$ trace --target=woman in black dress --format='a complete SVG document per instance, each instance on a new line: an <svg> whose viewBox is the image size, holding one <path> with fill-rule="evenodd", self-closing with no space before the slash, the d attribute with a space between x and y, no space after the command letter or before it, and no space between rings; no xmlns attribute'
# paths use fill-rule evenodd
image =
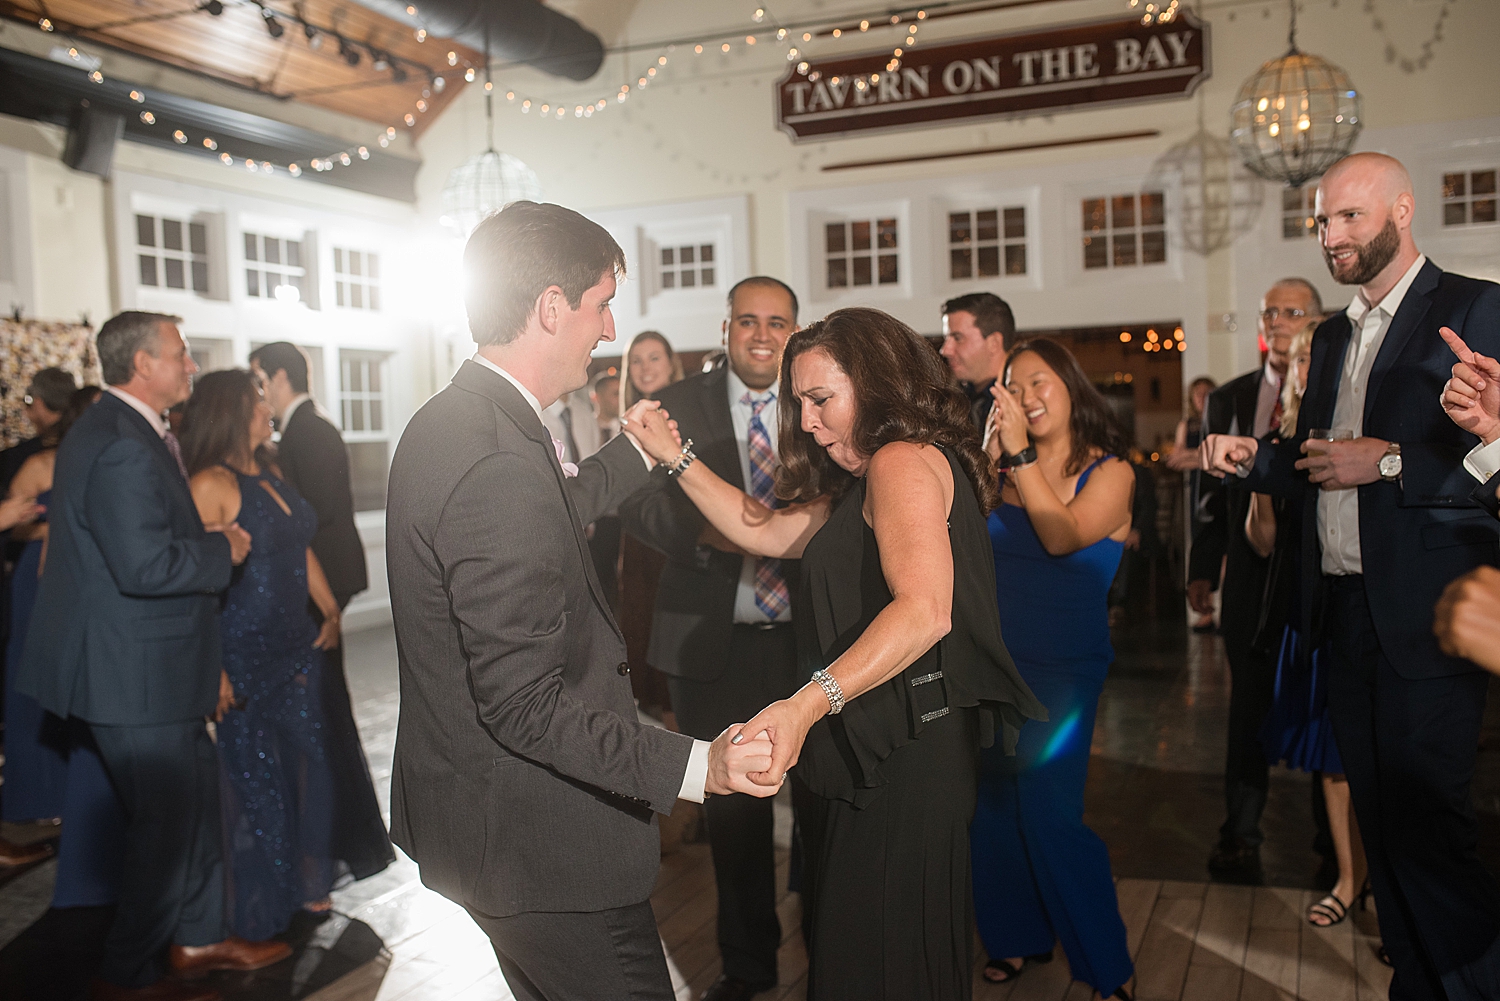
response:
<svg viewBox="0 0 1500 1001"><path fill-rule="evenodd" d="M717 530L749 554L802 560L801 603L797 608L801 670L806 683L792 698L768 706L743 728L751 736L767 730L774 743L772 770L751 779L775 785L792 764L794 798L804 846L803 901L810 950L809 999L970 999L973 931L968 830L976 798L979 747L999 738L1011 749L1022 722L1046 715L1017 673L1001 639L985 513L996 501L996 481L960 395L936 352L906 325L875 309L844 309L791 336L786 345L781 372L778 495L791 504L772 511L683 454L658 456Z"/></svg>

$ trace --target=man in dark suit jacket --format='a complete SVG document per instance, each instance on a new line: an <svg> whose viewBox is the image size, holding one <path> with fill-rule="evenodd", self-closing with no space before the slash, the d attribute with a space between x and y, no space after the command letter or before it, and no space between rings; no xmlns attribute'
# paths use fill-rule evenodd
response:
<svg viewBox="0 0 1500 1001"><path fill-rule="evenodd" d="M1320 182L1316 209L1321 243L1335 280L1361 287L1349 309L1324 321L1314 337L1308 384L1295 438L1272 448L1240 436L1213 436L1202 446L1205 468L1245 476L1245 485L1302 504L1300 620L1310 636L1331 643L1328 703L1370 869L1384 943L1396 970L1389 992L1393 1001L1500 997L1500 886L1476 856L1477 822L1470 794L1488 679L1473 663L1444 655L1433 633L1433 608L1450 580L1500 559L1500 525L1470 499L1475 481L1462 464L1477 438L1451 423L1438 403L1454 357L1438 332L1445 325L1491 357L1500 349L1500 286L1444 272L1419 253L1410 233L1414 204L1409 176L1399 162L1379 154L1356 154L1335 165ZM1312 427L1354 431L1352 441L1306 441Z"/></svg>
<svg viewBox="0 0 1500 1001"><path fill-rule="evenodd" d="M684 733L708 740L732 722L749 719L770 703L790 696L796 689L796 645L790 600L798 572L796 562L749 558L716 534L682 490L659 471L652 489L636 494L620 506L624 529L668 557L657 590L647 661L667 676L673 710ZM666 387L657 395L703 463L740 490L753 478L752 439L759 435L764 459L774 464L778 382L782 347L797 325L797 300L791 289L777 279L761 276L744 279L730 290L723 333L728 365ZM776 910L772 801L742 795L710 798L705 807L718 891L718 939L722 957L722 977L703 994L704 1001L739 1001L777 983L777 956L781 935ZM767 491L771 484L764 475L756 480ZM770 577L758 577L762 564L770 568ZM780 596L762 591L779 586Z"/></svg>
<svg viewBox="0 0 1500 1001"><path fill-rule="evenodd" d="M311 545L324 571L341 613L353 596L367 587L366 557L355 522L348 451L336 426L309 394L309 359L300 347L285 341L265 345L250 353L250 365L262 381L266 398L277 416L281 432L277 450L277 462L288 484L311 504L319 523ZM334 782L333 822L335 856L348 861L356 880L375 874L395 859L383 824L351 709L344 667L344 643L324 652L319 686L326 724L335 730L326 744L333 773L351 780ZM309 611L321 621L316 605L310 602Z"/></svg>
<svg viewBox="0 0 1500 1001"><path fill-rule="evenodd" d="M203 526L162 411L187 397L196 368L173 316L127 311L104 323L96 342L108 391L75 423L58 451L49 513L50 545L16 686L60 718L77 717L88 724L128 818L117 912L106 941L95 998L206 998L217 993L162 980L161 953L170 945L170 964L178 973L260 968L291 953L285 944L226 939L216 751L205 727L205 717L223 715L234 695L221 671L218 596L249 551L252 539L237 525Z"/></svg>
<svg viewBox="0 0 1500 1001"><path fill-rule="evenodd" d="M1012 309L1004 300L990 292L977 292L949 299L942 306L943 341L940 351L957 380L967 386L972 399L971 417L982 435L993 401L989 391L1001 374L1008 351L1016 340L1016 324Z"/></svg>
<svg viewBox="0 0 1500 1001"><path fill-rule="evenodd" d="M1263 837L1260 823L1268 792L1269 766L1258 734L1274 698L1275 652L1259 648L1255 642L1262 616L1268 560L1255 554L1244 533L1251 491L1229 482L1213 497L1214 518L1203 523L1190 548L1188 598L1199 614L1212 613L1211 591L1218 588L1222 571L1220 630L1231 674L1231 686L1225 768L1226 819L1220 829L1220 840L1209 858L1209 871L1220 879L1257 884L1263 878L1259 852ZM1281 390L1289 365L1292 338L1323 310L1316 289L1304 279L1290 278L1276 282L1262 298L1257 331L1268 348L1263 365L1230 381L1209 395L1204 417L1204 434L1243 434L1261 438L1279 426Z"/></svg>
<svg viewBox="0 0 1500 1001"><path fill-rule="evenodd" d="M541 423L542 406L583 385L592 348L615 335L609 307L625 255L601 227L560 206L517 202L478 225L465 250L468 319L480 352L409 423L393 458L387 514L387 553L402 691L392 783L393 838L419 865L423 883L463 905L491 939L507 982L518 999L672 999L672 988L649 900L659 865L660 845L655 815L669 813L677 798L775 789L753 785L744 773L769 766L769 741L755 738L733 746L729 729L711 744L640 723L632 701L624 641L593 571L582 526L647 482L649 461L631 435L674 446L657 404L644 400L624 416L625 434L578 464L559 462L560 447Z"/></svg>

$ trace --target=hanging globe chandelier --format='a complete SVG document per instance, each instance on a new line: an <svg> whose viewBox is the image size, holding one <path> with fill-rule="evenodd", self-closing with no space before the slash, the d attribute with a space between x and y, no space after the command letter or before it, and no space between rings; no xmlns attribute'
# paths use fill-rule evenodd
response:
<svg viewBox="0 0 1500 1001"><path fill-rule="evenodd" d="M471 158L450 172L441 193L442 211L440 222L465 240L484 218L519 200L541 201L542 192L537 174L519 158L494 150L493 86L490 77L490 61L486 34L485 69L485 106L488 144L486 151Z"/></svg>
<svg viewBox="0 0 1500 1001"><path fill-rule="evenodd" d="M450 172L442 192L442 223L465 240L483 218L518 200L541 200L541 188L536 173L521 160L509 154L498 152L492 146L484 152L471 158Z"/></svg>
<svg viewBox="0 0 1500 1001"><path fill-rule="evenodd" d="M1226 246L1253 227L1263 199L1263 186L1235 157L1229 143L1205 130L1200 119L1198 131L1185 141L1173 146L1156 161L1148 176L1147 189L1162 190L1175 180L1178 193L1179 234L1184 247L1205 256Z"/></svg>
<svg viewBox="0 0 1500 1001"><path fill-rule="evenodd" d="M1352 149L1362 127L1360 98L1345 71L1321 58L1301 52L1296 45L1296 2L1292 0L1288 53L1263 65L1242 84L1231 110L1231 143L1244 166L1259 177L1297 187L1318 177Z"/></svg>

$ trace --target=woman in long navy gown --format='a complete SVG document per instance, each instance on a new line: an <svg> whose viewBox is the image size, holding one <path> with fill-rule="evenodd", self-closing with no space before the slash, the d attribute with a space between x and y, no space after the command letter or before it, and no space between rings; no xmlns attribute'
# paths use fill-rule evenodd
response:
<svg viewBox="0 0 1500 1001"><path fill-rule="evenodd" d="M184 419L182 445L196 504L206 526L236 522L253 537L251 554L232 580L220 618L224 671L237 699L218 727L230 924L235 935L258 941L283 932L299 909L327 910L329 890L349 871L346 862L333 856L332 785L318 685L324 650L339 642L339 607L309 546L317 525L314 509L277 476L265 447L271 438L271 412L252 373L236 369L211 373L198 380ZM324 617L321 629L308 611L310 595Z"/></svg>
<svg viewBox="0 0 1500 1001"><path fill-rule="evenodd" d="M1039 338L1016 346L996 387L985 447L1002 471L1002 503L989 516L1001 626L1020 675L1048 710L1048 720L1023 727L1013 758L989 749L982 755L978 802L971 831L976 922L988 955L985 978L998 983L1020 976L1028 962L1050 961L1054 941L1061 941L1074 976L1105 996L1123 997L1133 971L1105 844L1083 822L1083 797L1097 704L1112 656L1106 599L1130 528L1134 472L1122 456L1127 445L1100 397L1069 352L1054 341Z"/></svg>

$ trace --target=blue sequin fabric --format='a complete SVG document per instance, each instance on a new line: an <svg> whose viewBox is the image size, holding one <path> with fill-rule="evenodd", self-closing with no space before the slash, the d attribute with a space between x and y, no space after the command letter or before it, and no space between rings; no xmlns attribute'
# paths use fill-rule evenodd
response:
<svg viewBox="0 0 1500 1001"><path fill-rule="evenodd" d="M341 872L329 849L333 794L325 749L325 731L318 694L323 655L313 645L319 631L309 611L307 551L317 525L315 510L283 481L266 471L252 477L236 472L242 500L237 522L253 537L251 554L235 573L221 616L223 663L242 707L228 711L217 731L224 778L222 789L230 920L235 934L255 942L281 933L303 904L324 898ZM291 508L284 512L267 486Z"/></svg>

